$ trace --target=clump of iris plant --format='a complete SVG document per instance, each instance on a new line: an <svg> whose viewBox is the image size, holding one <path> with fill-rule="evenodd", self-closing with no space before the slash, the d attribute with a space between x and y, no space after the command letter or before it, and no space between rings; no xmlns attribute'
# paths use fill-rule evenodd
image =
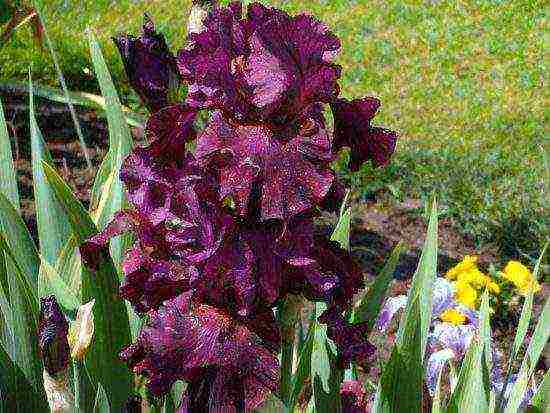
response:
<svg viewBox="0 0 550 413"><path fill-rule="evenodd" d="M480 271L472 266L476 261L472 257L468 257L448 272L445 277L436 277L433 287L432 300L433 310L427 349L426 373L425 381L429 392L433 396L436 390L439 376L447 365L460 366L475 336L479 334L480 313L475 309L471 309L469 301L465 303L456 282L452 282L447 279L466 271ZM489 374L491 389L498 395L504 390L503 397L507 400L511 389L517 378L515 374L510 375L503 369L504 357L499 349L493 348L491 356L493 361L491 370ZM401 295L387 299L375 324L375 328L382 333L386 333L396 314L406 306L408 296ZM526 407L534 393L534 386L529 386L523 395L521 406ZM456 376L451 374L449 380L451 388L456 387ZM487 284L487 291L491 289Z"/></svg>
<svg viewBox="0 0 550 413"><path fill-rule="evenodd" d="M203 411L205 405L216 411L250 411L279 386L278 351L280 347L280 326L272 310L290 294L327 304L325 313L318 319L328 325L328 334L337 346L340 367L345 368L351 361L361 364L374 352L366 336L366 324L351 324L346 316L354 295L364 286L361 270L346 250L315 231L314 218L323 210L336 211L345 191L331 167L341 148L349 148L352 171L369 161L379 166L387 164L395 148L397 133L371 125L381 103L370 97L348 100L340 97L341 67L334 62L341 42L323 23L306 14L291 16L280 10L252 2L244 15L240 1L225 7L214 7L190 33L187 46L173 55L162 35L157 32L151 20L146 18L141 36L121 35L114 39L121 54L131 84L151 113L146 125L147 146L134 149L120 171L131 208L119 212L105 230L80 247L83 258L92 269L111 238L128 231L136 238L122 265L125 278L119 293L147 320L135 342L122 351L121 356L136 374L144 376L151 395L164 396L177 379L189 382L181 404L183 411ZM204 130L197 130L195 122L200 111L211 114ZM183 83L188 91L185 101L177 101L175 91ZM325 109L332 110L334 128L325 120Z"/></svg>

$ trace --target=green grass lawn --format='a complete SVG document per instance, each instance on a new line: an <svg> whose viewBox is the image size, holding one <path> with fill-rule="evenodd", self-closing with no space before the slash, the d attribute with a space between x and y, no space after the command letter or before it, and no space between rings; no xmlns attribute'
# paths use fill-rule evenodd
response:
<svg viewBox="0 0 550 413"><path fill-rule="evenodd" d="M480 242L496 241L506 256L524 252L533 254L547 235L548 221L543 212L543 146L548 149L543 127L548 112L544 113L543 104L548 95L544 90L543 34L544 10L542 1L505 0L483 1L305 0L265 1L293 13L307 10L326 22L341 39L343 45L339 60L343 67L342 94L347 97L373 95L382 99L382 109L375 122L399 130L401 137L393 165L383 171L373 171L367 167L350 179L363 194L387 187L395 197L427 197L433 189L437 194L446 214L454 218L463 230ZM72 89L96 91L84 29L91 27L101 40L115 78L128 103L137 101L126 85L121 63L109 38L120 31L138 32L142 13L147 10L175 49L183 45L189 1L173 0L48 0L46 8L48 28L62 60L61 65ZM32 42L29 29L21 29L0 53L0 79L23 79L30 64L35 77L40 83L56 85L56 75L48 53L41 53Z"/></svg>

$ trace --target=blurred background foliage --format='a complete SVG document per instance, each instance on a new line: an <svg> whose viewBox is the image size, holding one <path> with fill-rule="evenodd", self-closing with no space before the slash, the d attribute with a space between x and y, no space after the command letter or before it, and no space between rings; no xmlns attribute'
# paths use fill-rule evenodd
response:
<svg viewBox="0 0 550 413"><path fill-rule="evenodd" d="M503 256L512 257L525 253L534 256L548 234L549 216L545 214L544 171L543 155L550 147L544 128L549 112L543 108L549 97L543 81L545 71L543 47L545 40L543 33L545 10L543 1L508 0L477 1L399 0L269 0L263 1L293 13L307 10L328 24L343 42L338 62L343 66L342 95L346 97L377 96L383 102L375 123L397 129L401 136L393 164L381 172L366 166L356 174L347 173L341 161L341 172L363 199L371 199L374 194L386 193L390 203L399 203L409 198L427 199L432 191L436 191L444 212L463 233L479 243L495 243ZM174 51L183 45L190 0L43 0L43 9L49 34L61 59L60 64L70 89L98 93L84 31L89 27L97 34L115 82L125 104L140 110L137 96L130 90L119 58L110 37L121 31L138 33L144 11L150 14ZM17 29L0 50L0 78L1 82L25 79L30 64L36 84L59 86L51 55L42 50L31 25Z"/></svg>

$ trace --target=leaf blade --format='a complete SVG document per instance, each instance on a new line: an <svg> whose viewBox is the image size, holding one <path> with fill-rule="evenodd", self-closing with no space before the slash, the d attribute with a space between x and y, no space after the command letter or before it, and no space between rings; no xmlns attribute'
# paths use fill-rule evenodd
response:
<svg viewBox="0 0 550 413"><path fill-rule="evenodd" d="M4 314L4 319L9 319L12 324L11 326L12 336L14 340L14 361L21 369L29 382L37 392L41 392L42 363L39 355L37 331L38 331L38 314L39 310L38 299L36 293L15 261L13 253L5 240L4 236L0 231L0 252L4 255L6 262L6 267L12 274L7 279L9 291L11 314ZM6 310L2 305L2 312Z"/></svg>
<svg viewBox="0 0 550 413"><path fill-rule="evenodd" d="M48 290L55 295L58 300L60 305L69 312L75 312L78 308L80 304L80 300L73 292L57 272L54 267L50 265L47 261L43 260L41 264L41 274L43 274L45 279L48 283Z"/></svg>
<svg viewBox="0 0 550 413"><path fill-rule="evenodd" d="M524 341L528 329L532 314L532 307L535 291L531 288L525 299L519 321L512 349L512 355L511 360L515 360ZM542 261L549 243L547 242L543 248L538 260L533 271L533 278L538 280L538 276L542 263Z"/></svg>
<svg viewBox="0 0 550 413"><path fill-rule="evenodd" d="M400 242L394 249L381 272L376 278L366 294L361 300L354 310L353 319L354 323L367 322L367 333L371 331L375 323L378 314L384 302L386 294L393 279L393 275L398 262L403 250L403 243Z"/></svg>
<svg viewBox="0 0 550 413"><path fill-rule="evenodd" d="M109 401L105 390L101 384L100 382L98 385L94 406L93 411L95 413L110 413L111 409L110 408Z"/></svg>
<svg viewBox="0 0 550 413"><path fill-rule="evenodd" d="M504 413L512 413L518 410L522 400L530 378L532 375L543 350L550 337L550 298L547 298L542 312L536 325L530 342L525 355L516 381L512 387L506 408Z"/></svg>
<svg viewBox="0 0 550 413"><path fill-rule="evenodd" d="M18 191L16 173L12 157L11 144L6 123L2 104L0 99L0 193L5 195L10 202L11 202L17 211L20 207L19 195Z"/></svg>
<svg viewBox="0 0 550 413"><path fill-rule="evenodd" d="M421 352L422 358L425 352L429 327L431 323L432 303L432 293L431 289L437 273L438 229L438 222L437 203L434 197L431 206L431 210L426 239L424 245L418 266L413 278L406 307L403 313L403 320L406 320L410 311L412 304L415 302L417 295L420 299L421 345ZM398 333L397 344L403 346L406 339L404 332L404 327L407 323L401 323Z"/></svg>
<svg viewBox="0 0 550 413"><path fill-rule="evenodd" d="M38 275L40 264L40 260L34 243L26 225L14 206L4 194L0 193L0 231L4 231L5 234L10 234L9 238L6 237L6 241L14 255L15 260L20 267L35 290L38 286Z"/></svg>
<svg viewBox="0 0 550 413"><path fill-rule="evenodd" d="M347 206L349 195L348 191L345 196L340 209L339 218L334 230L332 234L330 239L339 243L342 249L349 251L350 247L351 218L351 207Z"/></svg>
<svg viewBox="0 0 550 413"><path fill-rule="evenodd" d="M99 228L103 228L117 211L127 207L127 202L123 186L119 175L123 160L130 152L133 146L132 136L125 120L120 101L99 45L92 32L89 33L89 46L93 64L102 94L105 99L109 133L109 150L94 183L91 199L91 208L98 208L96 219ZM129 238L123 236L110 242L113 260L119 269L121 263L123 252L129 245Z"/></svg>
<svg viewBox="0 0 550 413"><path fill-rule="evenodd" d="M489 412L490 392L489 385L487 360L490 356L490 343L487 348L490 338L489 311L489 293L485 289L480 308L480 328L479 337L474 337L466 354L459 375L457 384L449 402L448 413L458 413L470 408L474 411L485 412Z"/></svg>
<svg viewBox="0 0 550 413"><path fill-rule="evenodd" d="M2 373L0 376L0 388L2 392L2 397L0 397L0 407L5 411L25 412L42 411L49 411L49 408L44 391L37 392L25 376L23 372L12 360L2 344L0 344L0 370ZM22 394L26 397L17 397Z"/></svg>
<svg viewBox="0 0 550 413"><path fill-rule="evenodd" d="M42 134L38 126L35 115L33 87L31 78L29 73L29 117L31 136L31 150L34 194L38 237L41 255L51 264L53 265L70 234L70 227L63 209L55 197L45 178L43 168L43 162L53 166L53 161L44 141Z"/></svg>
<svg viewBox="0 0 550 413"><path fill-rule="evenodd" d="M111 408L115 411L120 411L132 388L131 374L117 356L122 347L130 342L130 328L126 307L122 301L116 298L119 286L117 272L111 259L106 253L98 258L99 262L97 271L91 271L83 266L82 293L82 302L88 302L95 298L94 312L95 336L86 356L86 366L95 385L100 382L111 397ZM86 210L56 172L49 165L44 164L45 175L65 209L80 244L97 232L97 228Z"/></svg>
<svg viewBox="0 0 550 413"><path fill-rule="evenodd" d="M375 412L416 411L422 411L422 397L424 390L423 383L424 371L423 364L431 318L432 309L431 302L431 287L436 276L437 266L437 251L438 247L437 228L438 223L437 204L434 198L431 207L426 238L418 266L413 278L405 310L402 316L398 331L397 339L389 360L384 367L375 398Z"/></svg>

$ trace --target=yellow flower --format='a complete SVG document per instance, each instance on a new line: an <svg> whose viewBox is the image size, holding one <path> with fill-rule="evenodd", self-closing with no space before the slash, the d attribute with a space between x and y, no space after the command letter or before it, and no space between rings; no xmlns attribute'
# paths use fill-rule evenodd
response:
<svg viewBox="0 0 550 413"><path fill-rule="evenodd" d="M487 283L487 276L483 273L476 267L466 271L465 271L457 275L457 281L461 281L469 283L473 288L479 289L485 287Z"/></svg>
<svg viewBox="0 0 550 413"><path fill-rule="evenodd" d="M446 273L445 277L450 280L455 280L460 273L464 273L469 271L473 269L477 269L476 265L478 258L477 256L472 256L466 255L461 262L460 262L452 268Z"/></svg>
<svg viewBox="0 0 550 413"><path fill-rule="evenodd" d="M464 314L457 310L452 308L446 310L442 313L441 313L439 317L442 321L451 323L457 325L464 324L467 318Z"/></svg>
<svg viewBox="0 0 550 413"><path fill-rule="evenodd" d="M539 284L530 271L526 266L517 261L509 261L501 274L504 278L511 282L518 290L521 295L527 295L532 288L536 294L541 288Z"/></svg>
<svg viewBox="0 0 550 413"><path fill-rule="evenodd" d="M500 292L500 288L498 284L489 278L489 279L486 285L487 289L492 293L496 295L498 295Z"/></svg>
<svg viewBox="0 0 550 413"><path fill-rule="evenodd" d="M476 290L467 282L463 280L459 280L454 283L456 290L455 296L458 301L463 304L472 309L475 309L476 306L477 294Z"/></svg>
<svg viewBox="0 0 550 413"><path fill-rule="evenodd" d="M477 272L472 283L476 288L477 290L487 288L491 293L495 294L499 294L500 288L491 278L491 277L478 271Z"/></svg>

